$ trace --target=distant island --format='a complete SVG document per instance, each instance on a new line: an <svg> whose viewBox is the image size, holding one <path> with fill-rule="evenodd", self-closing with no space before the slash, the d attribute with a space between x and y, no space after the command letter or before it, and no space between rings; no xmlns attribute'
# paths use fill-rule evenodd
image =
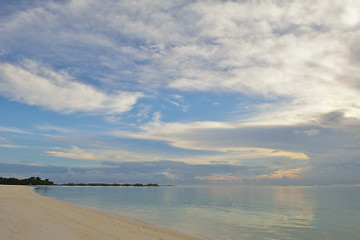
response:
<svg viewBox="0 0 360 240"><path fill-rule="evenodd" d="M7 185L46 185L67 186L123 186L144 187L157 187L161 185L154 183L143 184L141 183L133 183L135 184L125 183L121 184L117 183L107 184L109 183L74 183L60 184L56 184L48 179L43 180L39 177L32 177L25 179L10 178L6 178L0 177L0 184Z"/></svg>
<svg viewBox="0 0 360 240"><path fill-rule="evenodd" d="M121 184L115 183L111 184L103 183L68 183L66 184L60 184L60 186L127 186L144 187L154 187L161 186L158 184L151 183L145 184L138 183L132 184L127 183Z"/></svg>
<svg viewBox="0 0 360 240"><path fill-rule="evenodd" d="M40 177L32 177L25 179L10 178L6 178L0 177L0 184L7 185L55 185L54 182L50 181L49 180L49 179L42 180Z"/></svg>

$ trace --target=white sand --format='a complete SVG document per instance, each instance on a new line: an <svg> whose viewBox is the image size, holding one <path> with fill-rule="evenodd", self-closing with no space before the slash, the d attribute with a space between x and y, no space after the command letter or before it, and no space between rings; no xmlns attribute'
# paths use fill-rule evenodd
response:
<svg viewBox="0 0 360 240"><path fill-rule="evenodd" d="M137 222L124 219L97 211L80 207L38 195L33 192L31 187L21 186L8 186L0 185L0 239L3 240L90 240L111 240L109 239L125 240L196 240L194 238L178 233Z"/></svg>

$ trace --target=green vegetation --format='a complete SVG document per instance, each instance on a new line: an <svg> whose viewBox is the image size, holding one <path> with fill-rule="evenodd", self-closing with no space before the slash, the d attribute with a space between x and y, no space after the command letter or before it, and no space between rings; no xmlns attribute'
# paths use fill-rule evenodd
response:
<svg viewBox="0 0 360 240"><path fill-rule="evenodd" d="M31 177L27 179L8 178L6 178L0 177L0 184L7 185L54 185L54 183L48 179L43 180L39 177Z"/></svg>
<svg viewBox="0 0 360 240"><path fill-rule="evenodd" d="M48 179L43 180L39 177L31 177L27 179L7 178L0 177L0 184L7 185L58 185ZM146 187L156 187L161 185L153 183L143 184L139 183L131 184L127 183L121 184L115 183L111 184L103 183L68 183L66 184L62 184L59 186L125 186Z"/></svg>

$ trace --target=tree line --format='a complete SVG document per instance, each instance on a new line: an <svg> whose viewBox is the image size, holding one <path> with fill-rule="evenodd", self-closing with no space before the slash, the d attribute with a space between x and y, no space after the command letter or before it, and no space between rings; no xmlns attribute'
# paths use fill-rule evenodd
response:
<svg viewBox="0 0 360 240"><path fill-rule="evenodd" d="M68 183L66 184L61 184L61 186L127 186L144 187L155 187L159 186L159 184L153 183L144 184L140 183L131 184L127 183L121 184L115 183L111 184L105 183Z"/></svg>
<svg viewBox="0 0 360 240"><path fill-rule="evenodd" d="M50 181L49 180L49 179L42 180L40 177L32 177L25 179L10 178L6 178L0 177L0 184L7 185L55 185L54 182Z"/></svg>

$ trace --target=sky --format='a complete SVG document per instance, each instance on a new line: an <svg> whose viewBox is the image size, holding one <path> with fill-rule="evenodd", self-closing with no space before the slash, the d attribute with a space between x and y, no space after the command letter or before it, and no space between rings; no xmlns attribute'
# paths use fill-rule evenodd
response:
<svg viewBox="0 0 360 240"><path fill-rule="evenodd" d="M38 176L52 180L57 183L80 182L194 184L359 184L360 178L360 1L309 1L244 1L132 1L66 0L52 1L0 0L0 176L23 178Z"/></svg>

